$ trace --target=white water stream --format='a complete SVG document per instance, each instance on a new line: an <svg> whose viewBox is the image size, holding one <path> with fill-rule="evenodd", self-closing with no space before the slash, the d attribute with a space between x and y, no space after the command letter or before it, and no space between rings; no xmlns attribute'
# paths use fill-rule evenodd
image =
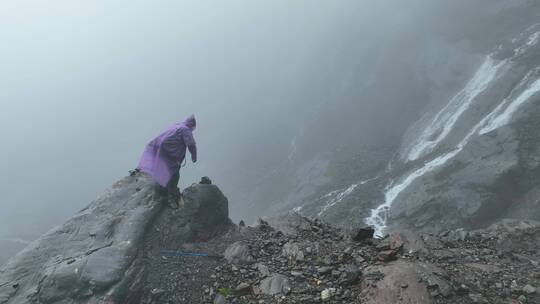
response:
<svg viewBox="0 0 540 304"><path fill-rule="evenodd" d="M392 182L386 189L384 196L384 203L371 211L371 215L365 220L367 224L373 226L376 230L376 235L382 236L387 226L388 213L392 205L400 194L411 185L414 181L428 173L442 166L452 159L461 152L475 134L482 135L505 125L510 122L514 113L533 96L540 91L540 78L530 84L520 95L513 99L505 99L491 112L484 117L479 123L475 125L456 147L423 164L403 178L396 182ZM467 85L475 90L464 89L464 91L477 92L464 94L472 98L467 100L463 99L458 104L454 98L442 111L438 113L433 122L423 134L411 151L410 159L414 159L432 149L445 137L450 133L457 119L469 106L474 96L478 95L478 90L485 90L489 82L494 79L496 73L504 62L494 64L492 60L488 59L476 74L474 78L479 78L471 81L482 85ZM443 130L433 141L429 138L436 134L437 130ZM449 125L441 125L443 121ZM526 76L523 81L529 78Z"/></svg>
<svg viewBox="0 0 540 304"><path fill-rule="evenodd" d="M338 190L333 191L320 198L323 199L327 198L329 199L327 203L318 214L319 218L321 216L331 208L340 203L347 197L354 192L355 189L359 186L364 185L379 178L377 177L362 181L356 184L353 184L346 189Z"/></svg>
<svg viewBox="0 0 540 304"><path fill-rule="evenodd" d="M418 138L413 143L409 149L406 159L409 161L415 160L433 151L441 141L445 139L453 129L458 120L464 112L468 110L477 96L481 93L485 91L488 86L495 77L499 69L504 65L505 61L495 62L489 55L472 78L463 89L454 96L443 109L438 112Z"/></svg>
<svg viewBox="0 0 540 304"><path fill-rule="evenodd" d="M540 91L540 78L534 82L530 84L528 88L514 100L506 100L498 106L496 110L496 114L493 118L488 121L487 125L481 129L479 133L482 135L490 132L503 126L507 124L511 121L513 116L518 109L524 104L528 101L530 101L532 96L536 94Z"/></svg>

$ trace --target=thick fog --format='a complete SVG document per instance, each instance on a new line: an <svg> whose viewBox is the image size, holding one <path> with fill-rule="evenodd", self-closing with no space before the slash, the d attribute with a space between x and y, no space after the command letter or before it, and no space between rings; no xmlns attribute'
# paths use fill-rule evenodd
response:
<svg viewBox="0 0 540 304"><path fill-rule="evenodd" d="M459 30L446 26L458 17L473 19L480 4L468 4L465 10L457 4L448 10L450 3L465 3L470 1L273 0L151 1L75 1L71 0L35 1L0 1L0 137L2 144L0 151L0 236L33 237L58 224L90 202L113 182L135 167L145 144L164 127L193 113L199 121L195 134L199 147L199 163L182 169L180 186L184 187L204 175L211 176L233 202L248 186L245 182L288 156L291 141L309 119L341 98L353 100L367 111L383 111L395 104L404 104L409 101L390 98L379 104L376 98L364 99L356 97L350 87L357 88L378 78L370 74L376 71L393 74L396 64L407 65L409 57L426 38L442 32L450 39L459 40ZM369 126L372 121L364 114L362 125ZM401 83L397 80L386 84L389 88ZM480 53L482 45L471 47Z"/></svg>

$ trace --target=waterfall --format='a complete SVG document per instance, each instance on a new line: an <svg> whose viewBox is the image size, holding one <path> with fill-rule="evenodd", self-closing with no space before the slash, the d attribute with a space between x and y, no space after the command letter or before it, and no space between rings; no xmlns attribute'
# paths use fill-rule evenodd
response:
<svg viewBox="0 0 540 304"><path fill-rule="evenodd" d="M329 199L327 203L318 214L319 218L321 216L331 208L333 207L354 192L358 186L364 185L379 178L380 177L373 177L375 178L368 179L352 185L345 189L337 190L330 192L319 199Z"/></svg>
<svg viewBox="0 0 540 304"><path fill-rule="evenodd" d="M444 165L458 155L465 147L474 135L483 135L504 125L510 122L514 113L524 104L540 91L540 78L530 84L516 97L512 99L505 99L489 113L482 118L466 135L454 148L423 164L398 181L394 181L386 188L384 196L384 203L372 210L370 216L365 220L366 224L373 226L376 230L376 235L381 236L386 228L388 213L392 205L401 193L411 185L414 181L428 173L431 172ZM453 113L437 115L440 117L444 116L449 117L455 115L456 111L451 112ZM419 151L427 147L422 141L416 151ZM529 74L522 79L522 84L529 79ZM494 75L487 78L493 79ZM523 87L519 84L518 87ZM495 65L500 66L501 64Z"/></svg>
<svg viewBox="0 0 540 304"><path fill-rule="evenodd" d="M386 226L386 214L399 194L403 191L418 178L431 171L443 165L458 154L466 143L464 143L459 145L453 150L436 158L431 161L426 163L420 168L414 171L399 183L394 185L392 183L386 190L384 203L371 211L371 215L366 220L366 224L374 227L376 231L376 235L381 236ZM467 142L470 136L467 136L466 138Z"/></svg>
<svg viewBox="0 0 540 304"><path fill-rule="evenodd" d="M331 192L332 196L336 195L335 196L335 197L328 201L328 202L318 214L319 218L321 216L328 210L332 207L339 203L346 197L352 193L359 185L360 184L354 184L344 190L336 192L335 191Z"/></svg>
<svg viewBox="0 0 540 304"><path fill-rule="evenodd" d="M441 141L443 141L449 134L462 114L469 109L476 97L485 90L494 78L500 68L504 65L505 61L501 61L497 63L489 56L488 56L472 78L463 89L454 96L443 109L438 112L421 134L418 139L413 142L406 158L409 162L415 160L433 151Z"/></svg>
<svg viewBox="0 0 540 304"><path fill-rule="evenodd" d="M540 78L529 85L517 98L512 101L506 100L497 107L496 113L493 117L487 124L487 125L480 130L481 135L488 133L505 125L510 122L515 112L524 104L531 99L531 97L540 91Z"/></svg>

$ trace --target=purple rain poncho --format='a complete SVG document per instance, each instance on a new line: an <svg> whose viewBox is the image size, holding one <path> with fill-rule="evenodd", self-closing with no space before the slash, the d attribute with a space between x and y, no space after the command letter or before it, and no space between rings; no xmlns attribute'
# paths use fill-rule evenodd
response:
<svg viewBox="0 0 540 304"><path fill-rule="evenodd" d="M197 162L197 154L196 143L192 133L196 127L196 121L194 116L192 115L183 122L174 124L169 127L147 145L138 165L138 169L151 175L155 181L166 188L172 176L179 171L186 154L186 148L188 148L191 154L193 162Z"/></svg>

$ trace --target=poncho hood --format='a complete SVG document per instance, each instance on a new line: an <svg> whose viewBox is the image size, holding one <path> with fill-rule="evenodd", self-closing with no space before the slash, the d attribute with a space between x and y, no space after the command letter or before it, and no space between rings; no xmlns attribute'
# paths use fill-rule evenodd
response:
<svg viewBox="0 0 540 304"><path fill-rule="evenodd" d="M182 124L183 124L190 128L192 131L196 129L196 119L194 115L192 115L187 118L186 118Z"/></svg>

